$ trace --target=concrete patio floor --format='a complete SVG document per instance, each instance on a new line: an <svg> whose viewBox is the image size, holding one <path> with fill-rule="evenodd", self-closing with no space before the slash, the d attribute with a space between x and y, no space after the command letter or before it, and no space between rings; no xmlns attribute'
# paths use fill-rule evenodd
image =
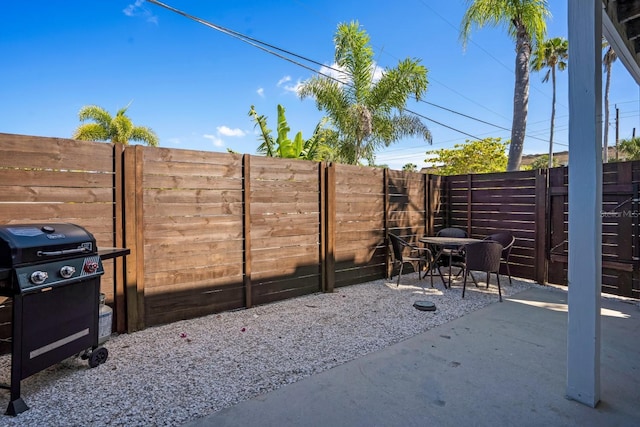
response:
<svg viewBox="0 0 640 427"><path fill-rule="evenodd" d="M551 287L530 289L384 349L187 424L191 426L259 426L263 427L302 426L569 426L640 426L640 307L638 302L602 297L601 401L595 409L565 398L566 376L567 292ZM426 311L425 316L438 315Z"/></svg>

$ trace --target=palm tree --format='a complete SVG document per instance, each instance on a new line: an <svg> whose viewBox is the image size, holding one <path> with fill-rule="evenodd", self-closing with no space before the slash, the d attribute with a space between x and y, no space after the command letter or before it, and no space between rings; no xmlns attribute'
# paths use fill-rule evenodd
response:
<svg viewBox="0 0 640 427"><path fill-rule="evenodd" d="M380 78L376 80L376 65L368 34L355 22L339 24L334 38L335 48L335 62L341 73L342 79L321 75L315 76L304 82L299 92L301 98L314 97L319 110L324 110L329 118L329 123L338 134L337 143L339 161L350 164L358 164L361 159L366 159L370 165L375 164L375 153L378 148L387 146L405 136L417 136L431 142L431 135L426 125L416 116L403 114L410 95L419 100L428 87L427 70L417 59L407 59L400 61L396 67L384 69Z"/></svg>
<svg viewBox="0 0 640 427"><path fill-rule="evenodd" d="M529 62L532 48L544 39L546 31L546 19L550 14L546 0L467 0L469 6L462 20L460 37L465 46L468 40L473 26L480 28L486 25L493 26L503 26L507 28L509 35L516 41L514 104L511 137L508 159L507 171L517 171L520 167L526 130L529 86Z"/></svg>
<svg viewBox="0 0 640 427"><path fill-rule="evenodd" d="M417 172L417 165L416 165L412 163L406 163L402 168L403 171L413 172Z"/></svg>
<svg viewBox="0 0 640 427"><path fill-rule="evenodd" d="M90 105L82 107L79 112L79 120L82 122L93 119L94 123L88 123L80 125L75 131L72 138L77 140L96 141L109 141L115 144L121 144L126 145L131 141L140 141L150 146L158 146L158 138L154 131L148 127L134 126L130 118L125 114L130 104L125 107L117 111L114 118L104 109L98 106Z"/></svg>
<svg viewBox="0 0 640 427"><path fill-rule="evenodd" d="M552 89L552 105L550 129L548 164L549 168L553 167L553 142L555 115L556 93L556 68L561 71L566 69L568 57L568 41L560 37L556 37L545 41L538 45L531 61L532 67L534 71L540 71L545 68L549 68L548 69L542 81L546 83L551 75Z"/></svg>
<svg viewBox="0 0 640 427"><path fill-rule="evenodd" d="M613 62L615 62L617 58L617 54L605 39L603 37L602 48L606 50L602 60L603 67L606 74L606 79L604 99L604 103L605 115L604 119L603 162L608 163L608 144L609 122L609 95L611 76L611 70Z"/></svg>
<svg viewBox="0 0 640 427"><path fill-rule="evenodd" d="M619 144L620 151L624 152L624 157L626 161L636 160L640 160L640 138L636 137L631 137L633 138L625 139L621 140Z"/></svg>

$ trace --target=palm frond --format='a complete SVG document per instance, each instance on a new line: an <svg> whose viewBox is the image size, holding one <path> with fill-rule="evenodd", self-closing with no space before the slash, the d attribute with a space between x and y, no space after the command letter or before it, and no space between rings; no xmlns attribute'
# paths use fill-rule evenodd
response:
<svg viewBox="0 0 640 427"><path fill-rule="evenodd" d="M129 139L132 141L138 141L143 142L147 145L156 147L159 143L159 140L156 134L152 129L148 127L138 126L134 126L131 130Z"/></svg>
<svg viewBox="0 0 640 427"><path fill-rule="evenodd" d="M76 140L89 141L109 141L109 135L106 129L102 126L97 123L88 123L79 126L75 131L72 138Z"/></svg>
<svg viewBox="0 0 640 427"><path fill-rule="evenodd" d="M112 118L110 114L104 109L98 106L94 105L88 105L82 107L79 112L78 115L80 121L83 122L87 120L92 120L107 129L110 127Z"/></svg>
<svg viewBox="0 0 640 427"><path fill-rule="evenodd" d="M465 48L473 28L494 27L504 27L510 36L515 40L517 36L518 25L523 25L534 43L543 40L546 33L546 21L551 15L546 0L466 0L469 5L463 17L460 32L460 40Z"/></svg>

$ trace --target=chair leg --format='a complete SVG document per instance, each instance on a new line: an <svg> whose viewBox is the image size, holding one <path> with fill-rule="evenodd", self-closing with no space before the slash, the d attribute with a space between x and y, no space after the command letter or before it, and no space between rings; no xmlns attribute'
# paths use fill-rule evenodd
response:
<svg viewBox="0 0 640 427"><path fill-rule="evenodd" d="M512 284L512 280L509 267L509 263L507 261L506 266L507 272L509 280L509 283Z"/></svg>
<svg viewBox="0 0 640 427"><path fill-rule="evenodd" d="M401 265L400 263L400 267L397 281L397 287L399 287L399 284L403 269L404 263L402 263Z"/></svg>
<svg viewBox="0 0 640 427"><path fill-rule="evenodd" d="M450 288L450 282L448 285L445 281L444 277L441 271L440 266L438 266L437 269L442 281L445 288Z"/></svg>
<svg viewBox="0 0 640 427"><path fill-rule="evenodd" d="M468 270L465 270L463 282L463 285L462 298L464 298L465 294L467 278L467 276L469 272Z"/></svg>
<svg viewBox="0 0 640 427"><path fill-rule="evenodd" d="M490 272L485 273L487 274L487 279L486 288L488 289L490 281Z"/></svg>
<svg viewBox="0 0 640 427"><path fill-rule="evenodd" d="M427 278L426 277L428 271L430 275L430 284L432 289L433 287L433 274L432 272L433 266L431 262L427 261L425 265L425 270L426 268L423 278Z"/></svg>
<svg viewBox="0 0 640 427"><path fill-rule="evenodd" d="M499 275L500 274L496 273L497 282L499 294L499 301L502 302L501 287L499 279Z"/></svg>
<svg viewBox="0 0 640 427"><path fill-rule="evenodd" d="M433 265L429 266L431 267L429 271L430 277L430 281L432 289L434 287L433 284L433 270L434 266Z"/></svg>
<svg viewBox="0 0 640 427"><path fill-rule="evenodd" d="M472 271L469 271L469 275L470 275L476 287L479 287L477 280L476 280L474 275L473 275Z"/></svg>

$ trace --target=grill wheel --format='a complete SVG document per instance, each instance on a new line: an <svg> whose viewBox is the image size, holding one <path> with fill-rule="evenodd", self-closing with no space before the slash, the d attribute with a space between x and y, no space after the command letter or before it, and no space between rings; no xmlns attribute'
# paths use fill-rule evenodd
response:
<svg viewBox="0 0 640 427"><path fill-rule="evenodd" d="M108 357L108 351L105 347L100 347L91 353L89 357L88 363L90 368L94 368L98 366L106 361Z"/></svg>

